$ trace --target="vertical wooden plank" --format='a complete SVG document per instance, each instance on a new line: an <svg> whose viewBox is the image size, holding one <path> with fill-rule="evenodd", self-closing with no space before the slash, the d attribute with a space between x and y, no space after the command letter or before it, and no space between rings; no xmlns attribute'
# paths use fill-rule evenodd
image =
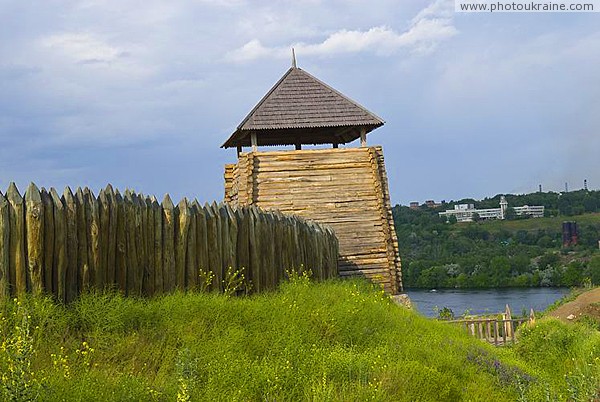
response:
<svg viewBox="0 0 600 402"><path fill-rule="evenodd" d="M75 195L75 199L77 207L77 236L78 242L77 259L77 288L79 292L85 291L89 289L89 273L88 250L88 229L85 204L85 197L82 189L78 188Z"/></svg>
<svg viewBox="0 0 600 402"><path fill-rule="evenodd" d="M136 222L136 209L135 200L136 198L130 190L126 190L124 197L124 201L126 221L126 242L127 246L126 250L127 260L127 289L126 294L129 296L138 296L137 280L138 274L140 268L139 263L136 237L138 228Z"/></svg>
<svg viewBox="0 0 600 402"><path fill-rule="evenodd" d="M260 241L261 231L261 226L259 221L257 209L254 207L249 207L248 212L250 217L249 224L249 243L251 271L254 288L258 293L265 289L265 285L261 273Z"/></svg>
<svg viewBox="0 0 600 402"><path fill-rule="evenodd" d="M281 280L283 276L284 272L282 261L283 233L284 235L284 223L281 218L279 213L272 213L272 218L274 226L273 228L274 240L273 238L274 248L274 256L273 267L275 275L275 282L278 284Z"/></svg>
<svg viewBox="0 0 600 402"><path fill-rule="evenodd" d="M193 204L195 209L196 219L196 232L197 230L196 239L196 280L198 280L199 270L201 269L206 272L210 269L210 266L208 254L209 252L207 244L207 227L205 211L196 199Z"/></svg>
<svg viewBox="0 0 600 402"><path fill-rule="evenodd" d="M13 181L9 186L6 196L9 203L10 237L9 248L10 257L9 268L10 283L14 286L14 293L18 296L24 295L27 291L27 268L25 238L25 208L24 201Z"/></svg>
<svg viewBox="0 0 600 402"><path fill-rule="evenodd" d="M218 265L214 268L216 277L221 279L219 281L220 287L225 276L226 270L225 264L223 258L223 229L219 209L217 203L213 202L210 207L212 210L214 216L216 227L216 247L214 251L216 254L218 262Z"/></svg>
<svg viewBox="0 0 600 402"><path fill-rule="evenodd" d="M53 201L51 196L46 189L42 188L41 191L41 197L43 205L44 215L44 244L43 249L44 253L42 270L43 274L43 287L45 292L49 294L55 294L53 285L54 269L54 250L55 238L54 208Z"/></svg>
<svg viewBox="0 0 600 402"><path fill-rule="evenodd" d="M269 288L272 289L276 288L277 284L275 271L274 254L275 256L274 245L275 247L274 224L273 215L269 213L263 213L262 217L264 224L264 250L263 248L264 256L264 269L266 276L266 280L269 284Z"/></svg>
<svg viewBox="0 0 600 402"><path fill-rule="evenodd" d="M169 292L173 290L175 286L175 270L175 209L172 201L168 194L166 194L162 202L163 240L163 287L165 292Z"/></svg>
<svg viewBox="0 0 600 402"><path fill-rule="evenodd" d="M282 217L284 225L284 231L282 245L282 268L284 272L291 269L291 248L290 244L291 244L290 240L291 236L291 226L289 217L286 216Z"/></svg>
<svg viewBox="0 0 600 402"><path fill-rule="evenodd" d="M497 347L499 343L499 339L498 321L496 320L494 320L494 343Z"/></svg>
<svg viewBox="0 0 600 402"><path fill-rule="evenodd" d="M217 238L218 236L217 221L213 210L210 206L206 205L203 208L203 213L205 217L207 228L207 252L209 264L208 268L215 276L213 284L213 289L220 289L222 278L222 272L220 268L220 264L219 253L215 250L218 250L218 242Z"/></svg>
<svg viewBox="0 0 600 402"><path fill-rule="evenodd" d="M134 207L135 225L135 230L134 237L136 245L137 267L135 271L135 295L142 296L142 285L146 270L145 245L143 229L143 219L144 211L141 198L136 193L132 193Z"/></svg>
<svg viewBox="0 0 600 402"><path fill-rule="evenodd" d="M185 288L189 290L195 290L197 286L198 271L197 262L197 224L196 217L197 213L193 202L189 207L190 215L190 219L187 243L185 279Z"/></svg>
<svg viewBox="0 0 600 402"><path fill-rule="evenodd" d="M229 256L229 262L235 270L241 268L237 256L237 241L239 228L238 227L238 221L232 209L228 204L223 204L229 221L229 246L228 250Z"/></svg>
<svg viewBox="0 0 600 402"><path fill-rule="evenodd" d="M87 228L88 238L88 253L89 275L89 283L91 287L95 287L101 289L104 287L105 277L104 272L99 270L101 249L100 251L100 222L98 201L91 190L87 186L84 190Z"/></svg>
<svg viewBox="0 0 600 402"><path fill-rule="evenodd" d="M176 273L176 288L180 290L185 290L186 268L187 243L190 225L190 215L189 204L186 198L183 198L179 203L176 209L176 251L175 255Z"/></svg>
<svg viewBox="0 0 600 402"><path fill-rule="evenodd" d="M44 235L44 214L43 205L40 192L35 184L31 182L25 194L26 228L28 273L27 275L31 290L34 295L41 295L43 291Z"/></svg>
<svg viewBox="0 0 600 402"><path fill-rule="evenodd" d="M125 201L117 189L115 193L114 202L114 207L116 211L116 236L115 259L115 280L118 288L123 294L127 294L127 269L128 265L127 244L127 212L125 204Z"/></svg>
<svg viewBox="0 0 600 402"><path fill-rule="evenodd" d="M339 243L336 235L334 229L328 228L329 237L330 241L330 248L328 253L329 263L331 268L329 274L329 278L337 277L339 274L339 270L338 266L339 262Z"/></svg>
<svg viewBox="0 0 600 402"><path fill-rule="evenodd" d="M101 280L102 285L97 284L101 288L111 286L114 281L114 271L109 274L108 262L108 258L110 230L110 220L111 214L110 207L110 203L107 192L104 189L99 192L98 199L99 223L99 255L97 271L103 279Z"/></svg>
<svg viewBox="0 0 600 402"><path fill-rule="evenodd" d="M55 189L51 188L49 194L52 200L54 216L54 256L52 264L53 268L52 285L53 292L57 300L62 303L65 302L66 290L66 276L68 267L67 240L67 230L66 211L64 203Z"/></svg>
<svg viewBox="0 0 600 402"><path fill-rule="evenodd" d="M77 226L78 219L77 204L75 197L69 187L66 187L63 194L63 200L65 207L66 231L66 241L67 264L65 276L65 301L70 302L76 298L79 290L78 284L79 260L78 251L79 253L79 246Z"/></svg>
<svg viewBox="0 0 600 402"><path fill-rule="evenodd" d="M237 261L239 268L244 268L245 274L249 281L252 281L250 266L249 235L249 217L246 208L236 208L235 213L237 221L238 229L237 242L236 247Z"/></svg>
<svg viewBox="0 0 600 402"><path fill-rule="evenodd" d="M139 273L140 277L140 286L141 294L148 295L148 281L149 277L148 252L148 213L144 194L137 195L138 212L140 220L140 225L138 234L139 244L139 260L141 269Z"/></svg>
<svg viewBox="0 0 600 402"><path fill-rule="evenodd" d="M152 207L152 201L150 197L146 197L144 200L145 204L146 220L145 224L146 230L146 238L145 236L146 244L145 250L146 252L146 265L147 269L145 277L144 288L144 293L148 296L153 296L155 293L155 263L154 256L155 252L154 248L155 238L154 211Z"/></svg>
<svg viewBox="0 0 600 402"><path fill-rule="evenodd" d="M153 247L154 253L155 284L154 285L155 294L161 294L163 291L163 274L164 270L163 265L163 237L162 230L163 232L162 220L163 212L156 198L153 196L151 200L152 202L153 215L154 233L154 243Z"/></svg>
<svg viewBox="0 0 600 402"><path fill-rule="evenodd" d="M231 261L231 251L230 253L231 246L229 233L230 231L230 221L225 207L222 204L218 206L218 213L220 217L221 227L221 239L222 249L221 249L224 272L231 268L232 272L236 270L235 263Z"/></svg>
<svg viewBox="0 0 600 402"><path fill-rule="evenodd" d="M9 257L10 229L9 212L9 203L0 191L0 302L8 298L10 294Z"/></svg>
<svg viewBox="0 0 600 402"><path fill-rule="evenodd" d="M295 269L295 255L296 255L294 239L295 235L295 225L294 227L295 219L289 216L287 218L286 216L287 224L286 249L287 253L287 264L286 269L291 270Z"/></svg>
<svg viewBox="0 0 600 402"><path fill-rule="evenodd" d="M107 230L108 234L107 238L106 261L106 282L109 287L115 287L117 282L116 278L117 258L117 248L118 244L117 239L118 217L118 208L114 191L112 186L108 184L104 191L105 196L108 207L108 219L108 226Z"/></svg>
<svg viewBox="0 0 600 402"><path fill-rule="evenodd" d="M310 236L311 242L311 258L314 262L314 277L318 280L324 280L323 270L322 252L321 252L323 248L321 242L323 236L319 226L313 222L309 222L309 226L311 230Z"/></svg>

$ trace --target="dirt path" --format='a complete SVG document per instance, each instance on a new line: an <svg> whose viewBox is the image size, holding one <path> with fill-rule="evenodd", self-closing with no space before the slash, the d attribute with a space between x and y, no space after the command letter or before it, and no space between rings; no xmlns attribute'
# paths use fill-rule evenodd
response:
<svg viewBox="0 0 600 402"><path fill-rule="evenodd" d="M586 292L577 297L576 299L561 306L548 314L551 316L556 317L566 322L570 322L576 320L583 312L587 310L590 305L594 303L600 303L600 287Z"/></svg>

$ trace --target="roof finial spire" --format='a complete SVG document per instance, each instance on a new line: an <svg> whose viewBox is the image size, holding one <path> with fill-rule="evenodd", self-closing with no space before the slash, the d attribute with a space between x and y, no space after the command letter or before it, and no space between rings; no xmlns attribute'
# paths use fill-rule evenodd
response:
<svg viewBox="0 0 600 402"><path fill-rule="evenodd" d="M292 66L293 68L297 68L295 52L293 46L292 48Z"/></svg>

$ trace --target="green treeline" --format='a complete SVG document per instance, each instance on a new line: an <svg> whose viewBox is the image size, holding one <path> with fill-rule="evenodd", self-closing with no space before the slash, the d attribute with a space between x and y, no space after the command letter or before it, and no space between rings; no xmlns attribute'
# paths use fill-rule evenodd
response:
<svg viewBox="0 0 600 402"><path fill-rule="evenodd" d="M597 248L600 237L600 214L595 214L600 205L600 191L581 191L562 193L536 193L524 195L506 195L509 206L545 205L547 218L516 219L501 221L484 221L469 223L446 222L446 218L439 218L438 212L453 208L454 204L473 203L478 208L493 208L498 206L500 195L479 202L467 199L443 204L437 208L422 207L416 210L397 205L393 208L393 212L402 260L403 278L405 287L440 288L531 287L544 286L577 286L587 282L600 285L600 253ZM567 248L562 247L562 223L566 220L577 221L580 236L578 245Z"/></svg>
<svg viewBox="0 0 600 402"><path fill-rule="evenodd" d="M550 192L538 192L520 195L506 194L505 197L510 207L541 205L545 206L545 216L571 216L580 215L586 213L600 212L600 191L593 190L589 191L583 190L562 193ZM441 207L437 208L436 211L440 212L447 209L453 209L454 205L467 203L474 204L476 209L499 208L501 193L493 197L484 199L480 201L468 198L456 201L443 202Z"/></svg>

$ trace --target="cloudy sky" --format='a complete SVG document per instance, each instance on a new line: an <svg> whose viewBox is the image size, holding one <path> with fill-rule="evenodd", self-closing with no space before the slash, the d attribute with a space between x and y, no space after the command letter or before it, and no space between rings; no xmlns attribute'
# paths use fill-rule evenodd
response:
<svg viewBox="0 0 600 402"><path fill-rule="evenodd" d="M544 14L474 14L454 13L453 0L421 1L294 0L290 1L200 0L181 2L146 0L50 0L39 2L0 0L0 192L14 180L23 191L31 180L44 187L89 186L96 191L110 182L119 189L131 188L149 195L197 198L202 202L223 199L223 164L235 161L235 150L219 149L244 116L290 66L290 47L295 47L299 66L386 119L386 125L369 134L368 143L383 145L393 203L489 196L536 191L539 183L546 190L578 189L586 178L591 188L600 188L600 13Z"/></svg>

